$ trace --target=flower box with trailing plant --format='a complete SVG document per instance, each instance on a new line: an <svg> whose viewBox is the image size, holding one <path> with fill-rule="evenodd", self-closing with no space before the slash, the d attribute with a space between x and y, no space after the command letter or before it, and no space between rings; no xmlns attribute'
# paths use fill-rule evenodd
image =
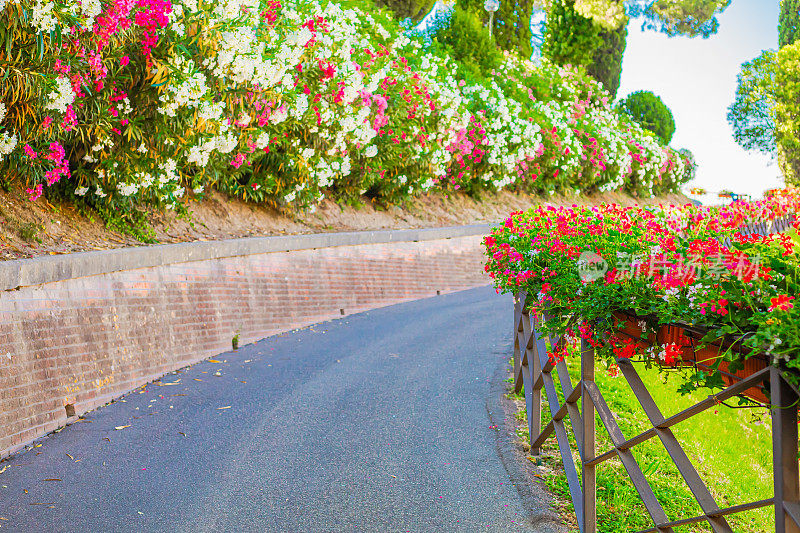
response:
<svg viewBox="0 0 800 533"><path fill-rule="evenodd" d="M614 328L618 333L628 337L636 343L641 354L656 349L651 354L664 367L689 369L707 374L718 371L721 382L728 386L768 367L771 362L767 356L742 347L740 338L731 337L723 339L719 338L708 341L709 337L714 337L714 330L682 324L658 324L655 317L642 317L624 312L615 312L614 317L619 320ZM745 396L759 403L769 403L768 393L760 385L748 389L744 392Z"/></svg>
<svg viewBox="0 0 800 533"><path fill-rule="evenodd" d="M796 385L800 380L800 309L794 305L800 274L800 260L795 252L795 230L788 223L800 209L800 197L796 189L787 189L761 202L739 202L723 207L671 206L623 208L615 205L558 207L546 206L515 213L484 239L488 258L486 267L499 291L516 293L523 290L529 295L528 307L535 311L547 309L547 318L540 326L544 331L588 340L607 361L610 371L619 357L645 357L665 367L681 367L686 380L680 390L687 391L699 387L718 387L772 364L779 365ZM742 228L755 223L768 230L778 221L790 231L763 235L748 234ZM764 402L768 398L757 388L746 391L749 397Z"/></svg>

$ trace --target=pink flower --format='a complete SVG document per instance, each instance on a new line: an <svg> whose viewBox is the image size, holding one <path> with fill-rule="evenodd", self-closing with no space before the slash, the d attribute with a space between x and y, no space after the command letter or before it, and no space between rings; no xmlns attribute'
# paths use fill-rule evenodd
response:
<svg viewBox="0 0 800 533"><path fill-rule="evenodd" d="M72 130L77 123L77 118L72 105L68 105L64 118L61 124L61 128L66 132L72 131Z"/></svg>
<svg viewBox="0 0 800 533"><path fill-rule="evenodd" d="M23 149L23 150L28 157L32 159L36 159L38 157L38 153L33 150L29 144L26 144Z"/></svg>
<svg viewBox="0 0 800 533"><path fill-rule="evenodd" d="M128 65L130 61L130 59L128 55L124 56L120 59L120 65L123 66L123 67Z"/></svg>
<svg viewBox="0 0 800 533"><path fill-rule="evenodd" d="M43 184L38 184L32 189L26 189L26 193L29 194L29 201L36 201L42 195L43 191Z"/></svg>

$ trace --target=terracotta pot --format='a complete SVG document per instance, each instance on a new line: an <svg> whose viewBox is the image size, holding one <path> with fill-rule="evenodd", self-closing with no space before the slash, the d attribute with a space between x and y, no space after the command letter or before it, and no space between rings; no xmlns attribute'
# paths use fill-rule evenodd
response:
<svg viewBox="0 0 800 533"><path fill-rule="evenodd" d="M681 346L681 358L671 366L682 367L699 365L701 369L705 367L712 367L721 356L723 341L719 341L711 345L701 348L696 348L700 343L703 334L699 332L689 331L678 325L660 325L655 335L650 332L644 334L638 323L645 319L632 314L621 312L615 312L614 316L619 320L619 329L634 339L641 348L646 348L655 344L665 344L674 343ZM728 343L734 352L741 354L744 368L734 373L730 373L730 364L726 361L721 361L718 368L722 373L723 381L729 386L769 366L768 358L761 354L753 354L745 358L749 352L742 348ZM769 399L761 387L752 387L744 391L744 395L760 403L769 403Z"/></svg>

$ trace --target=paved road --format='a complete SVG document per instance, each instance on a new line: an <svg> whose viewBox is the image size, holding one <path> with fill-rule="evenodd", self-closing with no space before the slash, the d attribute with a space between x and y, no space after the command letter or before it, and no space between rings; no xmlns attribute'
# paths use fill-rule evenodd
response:
<svg viewBox="0 0 800 533"><path fill-rule="evenodd" d="M94 412L59 433L42 440L43 444L0 465L0 516L0 528L10 531L128 532L173 531L381 531L554 531L542 490L523 481L518 463L508 457L508 440L497 400L502 389L503 367L509 355L510 299L483 288L379 309L270 338L183 370Z"/></svg>

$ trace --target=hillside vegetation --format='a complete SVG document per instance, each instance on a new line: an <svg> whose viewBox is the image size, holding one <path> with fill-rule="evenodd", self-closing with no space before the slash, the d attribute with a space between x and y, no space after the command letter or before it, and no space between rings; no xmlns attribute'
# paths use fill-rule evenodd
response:
<svg viewBox="0 0 800 533"><path fill-rule="evenodd" d="M186 210L187 198L201 199L211 191L300 213L312 211L326 198L348 203L364 196L385 205L400 204L423 192L461 190L473 195L506 189L544 194L622 190L646 197L677 191L694 170L684 155L661 144L656 137L613 108L607 93L581 70L532 63L506 52L498 69L476 73L449 55L449 48L406 33L390 15L366 3L236 0L218 2L153 0L57 0L50 2L6 0L0 3L0 164L5 188L21 183L31 201L60 197L97 211L106 220L146 238L141 208Z"/></svg>

